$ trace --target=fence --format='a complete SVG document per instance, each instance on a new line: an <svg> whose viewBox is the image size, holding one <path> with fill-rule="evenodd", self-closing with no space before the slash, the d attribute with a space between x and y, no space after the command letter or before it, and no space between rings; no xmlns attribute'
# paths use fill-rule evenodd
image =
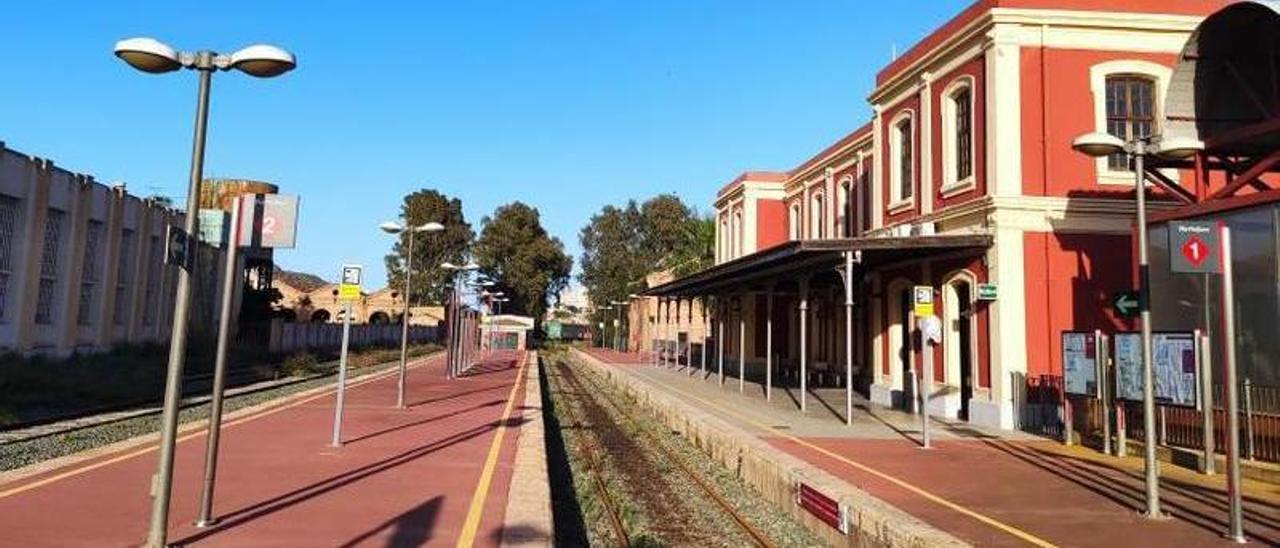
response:
<svg viewBox="0 0 1280 548"><path fill-rule="evenodd" d="M1256 386L1246 380L1239 389L1241 455L1246 459L1280 463L1280 386ZM1061 377L1045 375L1034 377L1015 376L1015 403L1020 411L1018 427L1025 431L1061 439L1063 435ZM1158 404L1156 415L1157 441L1161 445L1204 451L1204 416L1200 409ZM1115 408L1107 409L1101 399L1068 395L1072 406L1073 429L1085 443L1101 444L1105 421L1110 420L1115 425ZM1227 435L1227 420L1224 385L1216 384L1214 388L1213 409L1214 445L1218 453L1224 453ZM1144 439L1141 402L1118 402L1123 411L1125 433L1128 439Z"/></svg>
<svg viewBox="0 0 1280 548"><path fill-rule="evenodd" d="M284 353L307 349L322 350L340 349L343 325L339 323L295 323L276 320L271 323L269 347L272 353ZM398 345L401 340L402 326L395 324L353 324L350 328L350 345L356 347L381 345L390 346ZM408 340L412 343L439 342L439 328L435 326L409 326Z"/></svg>

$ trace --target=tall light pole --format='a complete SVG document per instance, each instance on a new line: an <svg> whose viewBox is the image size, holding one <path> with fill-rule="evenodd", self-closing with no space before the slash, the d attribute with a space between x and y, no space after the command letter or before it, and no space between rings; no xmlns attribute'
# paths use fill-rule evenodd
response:
<svg viewBox="0 0 1280 548"><path fill-rule="evenodd" d="M462 342L460 330L463 324L461 320L461 278L465 273L479 270L479 265L472 261L464 265L456 265L450 262L441 263L441 267L454 273L452 303L453 301L453 313L450 324L449 378L452 378L461 372L462 365L461 360L460 346Z"/></svg>
<svg viewBox="0 0 1280 548"><path fill-rule="evenodd" d="M1095 132L1083 135L1074 140L1071 146L1078 152L1097 159L1124 152L1133 157L1134 165L1136 202L1136 222L1139 274L1139 300L1143 378L1144 442L1144 459L1147 507L1144 516L1154 519L1163 517L1159 495L1159 472L1156 454L1156 431L1153 364L1152 359L1152 331L1150 309L1150 279L1148 251L1145 160L1150 153L1173 159L1185 159L1204 149L1204 144L1198 140L1181 138L1166 140L1145 136L1127 142L1111 134Z"/></svg>
<svg viewBox="0 0 1280 548"><path fill-rule="evenodd" d="M405 399L407 368L407 343L409 327L409 319L411 307L414 240L414 234L421 232L438 232L444 230L444 226L436 222L430 222L416 226L402 225L391 221L380 224L379 228L387 233L399 236L407 233L406 269L405 274L404 300L402 318L402 335L397 394L397 408L405 409Z"/></svg>
<svg viewBox="0 0 1280 548"><path fill-rule="evenodd" d="M601 335L600 348L608 348L610 345L606 342L607 338L607 328L608 322L602 320L600 323ZM609 305L598 307L598 310L607 312L613 310L615 306Z"/></svg>
<svg viewBox="0 0 1280 548"><path fill-rule="evenodd" d="M252 45L226 56L209 50L181 53L170 46L152 38L131 38L115 43L114 54L137 70L155 74L170 72L185 68L199 72L199 80L192 155L184 227L187 242L186 265L180 266L175 299L162 418L159 463L153 485L153 503L147 545L154 547L163 546L167 540L167 522L171 493L178 406L184 362L191 288L191 271L194 267L194 240L197 236L200 187L202 182L211 79L214 71L235 69L255 77L267 78L281 75L297 67L294 55L278 47L267 45Z"/></svg>

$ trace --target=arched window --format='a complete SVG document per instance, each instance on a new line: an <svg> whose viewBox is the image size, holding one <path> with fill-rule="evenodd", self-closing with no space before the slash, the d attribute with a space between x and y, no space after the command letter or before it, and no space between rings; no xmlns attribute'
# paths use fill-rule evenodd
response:
<svg viewBox="0 0 1280 548"><path fill-rule="evenodd" d="M837 218L839 237L851 237L853 234L853 213L851 209L851 204L852 178L846 177L840 184L838 190L838 202Z"/></svg>
<svg viewBox="0 0 1280 548"><path fill-rule="evenodd" d="M891 206L901 206L911 201L914 195L915 176L914 169L915 158L914 153L914 126L912 114L908 111L899 116L892 125L891 139L890 170L891 195L893 199Z"/></svg>
<svg viewBox="0 0 1280 548"><path fill-rule="evenodd" d="M733 257L736 258L745 254L744 247L744 230L741 211L735 211L733 218Z"/></svg>
<svg viewBox="0 0 1280 548"><path fill-rule="evenodd" d="M943 142L943 190L960 186L969 186L974 170L973 99L972 80L966 76L952 83L944 92L942 108Z"/></svg>
<svg viewBox="0 0 1280 548"><path fill-rule="evenodd" d="M812 197L810 215L811 219L810 230L811 237L817 239L825 238L824 198L822 194L818 193Z"/></svg>
<svg viewBox="0 0 1280 548"><path fill-rule="evenodd" d="M720 256L722 261L729 260L729 238L731 237L731 233L729 229L727 218L722 218L720 222L720 229L718 232Z"/></svg>
<svg viewBox="0 0 1280 548"><path fill-rule="evenodd" d="M1106 77L1106 116L1107 132L1126 141L1132 140L1152 135L1155 127L1155 84L1152 78L1141 75L1114 75ZM1108 168L1117 171L1127 171L1131 169L1128 155L1122 152L1108 156Z"/></svg>
<svg viewBox="0 0 1280 548"><path fill-rule="evenodd" d="M802 239L801 210L801 206L798 202L792 204L789 214L789 222L790 236L791 240L798 240Z"/></svg>

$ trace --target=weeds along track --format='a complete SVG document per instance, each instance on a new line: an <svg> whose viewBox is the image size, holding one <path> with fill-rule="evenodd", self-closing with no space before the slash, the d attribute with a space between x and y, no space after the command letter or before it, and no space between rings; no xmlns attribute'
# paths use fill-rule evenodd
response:
<svg viewBox="0 0 1280 548"><path fill-rule="evenodd" d="M551 360L549 374L563 403L556 408L573 409L565 413L579 452L602 505L612 524L612 534L620 545L775 546L774 542L721 494L714 481L706 477L687 462L691 457L673 449L655 423L638 418L630 412L631 406L619 400L620 396L590 373L561 360Z"/></svg>

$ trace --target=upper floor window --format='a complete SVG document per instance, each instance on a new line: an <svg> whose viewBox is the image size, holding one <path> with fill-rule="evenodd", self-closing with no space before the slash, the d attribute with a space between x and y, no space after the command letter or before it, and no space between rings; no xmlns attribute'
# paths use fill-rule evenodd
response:
<svg viewBox="0 0 1280 548"><path fill-rule="evenodd" d="M55 209L48 209L46 215L44 238L40 267L36 307L34 321L38 324L52 324L55 310L54 303L56 295L56 287L59 274L59 259L61 252L63 227L65 212Z"/></svg>
<svg viewBox="0 0 1280 548"><path fill-rule="evenodd" d="M891 139L890 171L891 175L890 179L892 190L893 202L900 203L909 201L913 199L915 178L914 169L914 125L912 117L908 114L893 124Z"/></svg>
<svg viewBox="0 0 1280 548"><path fill-rule="evenodd" d="M852 178L846 178L840 184L838 190L838 201L837 220L839 236L844 237L851 237L853 234L852 224L853 214L851 207L852 202L850 198L851 194Z"/></svg>
<svg viewBox="0 0 1280 548"><path fill-rule="evenodd" d="M1129 141L1152 135L1155 124L1155 83L1150 77L1137 75L1116 75L1106 77L1106 118L1107 132L1126 141ZM1117 171L1130 170L1128 154L1118 153L1108 157L1107 164L1109 169Z"/></svg>
<svg viewBox="0 0 1280 548"><path fill-rule="evenodd" d="M744 230L741 210L734 213L732 220L733 226L733 233L732 252L734 259L744 254L744 243L743 236Z"/></svg>
<svg viewBox="0 0 1280 548"><path fill-rule="evenodd" d="M799 203L795 203L790 207L789 216L789 224L791 240L798 240L802 239L801 211L801 207Z"/></svg>
<svg viewBox="0 0 1280 548"><path fill-rule="evenodd" d="M132 257L134 244L134 231L129 228L122 229L117 260L116 288L116 294L113 306L113 324L118 325L123 325L129 308L128 303L128 286L130 270L130 262Z"/></svg>
<svg viewBox="0 0 1280 548"><path fill-rule="evenodd" d="M98 269L104 224L100 221L90 220L87 226L83 262L81 268L81 281L78 305L77 324L83 326L92 325L95 312L95 300L98 293L97 286L99 279L99 267Z"/></svg>
<svg viewBox="0 0 1280 548"><path fill-rule="evenodd" d="M973 106L972 80L966 77L958 80L950 86L944 95L942 107L943 141L942 147L943 155L943 188L966 184L973 175L974 165Z"/></svg>
<svg viewBox="0 0 1280 548"><path fill-rule="evenodd" d="M820 239L826 237L825 229L824 204L824 199L822 194L815 194L811 200L811 209L810 213L811 221L811 225L810 234L812 238Z"/></svg>
<svg viewBox="0 0 1280 548"><path fill-rule="evenodd" d="M18 199L4 195L0 195L0 322L4 321L7 316L7 292L9 280L11 276L13 264L13 250L18 228L19 203Z"/></svg>

